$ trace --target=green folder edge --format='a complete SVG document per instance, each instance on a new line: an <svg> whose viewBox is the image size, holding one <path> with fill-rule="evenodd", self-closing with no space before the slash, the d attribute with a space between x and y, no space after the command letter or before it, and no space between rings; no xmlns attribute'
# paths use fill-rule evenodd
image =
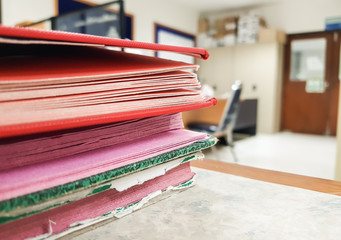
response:
<svg viewBox="0 0 341 240"><path fill-rule="evenodd" d="M16 209L30 206L59 197L72 192L80 190L111 180L121 177L130 173L143 170L152 166L167 162L176 158L187 155L212 146L218 141L214 136L208 136L208 139L197 141L187 146L150 158L125 166L88 177L75 181L32 193L6 200L0 202L0 213L7 213ZM67 202L55 205L54 205L38 211L26 213L16 216L0 216L0 224L30 215L38 213L67 203ZM108 189L100 187L93 190L93 195ZM193 156L190 156L182 162L190 161Z"/></svg>

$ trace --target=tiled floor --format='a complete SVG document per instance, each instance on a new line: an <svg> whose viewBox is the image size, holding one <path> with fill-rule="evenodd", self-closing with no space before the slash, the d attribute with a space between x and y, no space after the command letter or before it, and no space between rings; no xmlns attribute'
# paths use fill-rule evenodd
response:
<svg viewBox="0 0 341 240"><path fill-rule="evenodd" d="M336 156L336 147L337 145L335 137L321 136L302 134L295 134L287 132L272 134L258 134L255 136L246 138L235 142L235 153L238 159L238 164L274 170L328 179L334 179L334 175ZM230 147L219 145L217 146L204 152L207 159L211 159L229 162L234 162Z"/></svg>

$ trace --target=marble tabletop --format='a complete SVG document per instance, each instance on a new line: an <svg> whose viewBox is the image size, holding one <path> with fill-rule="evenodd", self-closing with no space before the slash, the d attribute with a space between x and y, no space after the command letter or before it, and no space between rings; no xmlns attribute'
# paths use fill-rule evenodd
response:
<svg viewBox="0 0 341 240"><path fill-rule="evenodd" d="M192 168L197 174L197 185L181 192L175 192L164 197L163 199L115 221L109 221L77 236L73 235L72 239L80 240L89 239L116 239L120 240L137 239L161 239L165 240L190 239L202 240L211 239L262 240L266 239L277 240L298 239L339 240L341 235L341 197L329 194L250 179L227 174L196 168Z"/></svg>

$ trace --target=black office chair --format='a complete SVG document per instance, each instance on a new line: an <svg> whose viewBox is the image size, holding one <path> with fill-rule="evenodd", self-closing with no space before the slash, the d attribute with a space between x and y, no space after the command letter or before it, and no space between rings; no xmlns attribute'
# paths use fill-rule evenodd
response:
<svg viewBox="0 0 341 240"><path fill-rule="evenodd" d="M241 92L242 90L242 84L238 79L232 86L232 92L231 96L228 100L228 102L225 107L219 124L215 125L202 123L189 123L188 128L195 131L205 132L218 138L225 141L226 145L231 146L231 151L235 161L238 161L235 153L233 147L234 147L233 136L233 131L236 121L238 113Z"/></svg>

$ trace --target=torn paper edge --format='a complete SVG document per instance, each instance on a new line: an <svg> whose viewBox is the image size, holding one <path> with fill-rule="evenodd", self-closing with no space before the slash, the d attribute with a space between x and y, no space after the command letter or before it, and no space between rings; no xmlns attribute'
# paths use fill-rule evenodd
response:
<svg viewBox="0 0 341 240"><path fill-rule="evenodd" d="M18 216L21 214L29 213L38 212L51 209L71 202L76 201L88 196L101 192L101 191L94 193L95 190L107 186L109 187L103 190L115 189L120 192L125 190L136 185L142 184L146 181L150 180L163 175L170 170L178 166L183 163L194 160L202 160L204 157L203 153L199 149L199 151L176 159L171 161L160 164L137 172L131 173L125 176L105 182L77 192L73 194L72 193L37 205L33 205L32 207L13 210L16 212L9 212L8 216Z"/></svg>
<svg viewBox="0 0 341 240"><path fill-rule="evenodd" d="M49 233L48 233L31 238L27 238L30 240L34 240L51 239L51 240L60 238L72 233L101 222L110 219L110 218L117 219L121 218L148 205L152 201L150 200L158 201L157 198L171 191L177 191L186 189L191 187L195 185L196 181L196 176L194 175L191 179L181 184L174 186L170 186L164 191L159 190L151 193L139 201L124 207L120 207L100 216L82 221L76 222L69 225L69 228L57 234L53 234L52 224L50 224L50 229Z"/></svg>

